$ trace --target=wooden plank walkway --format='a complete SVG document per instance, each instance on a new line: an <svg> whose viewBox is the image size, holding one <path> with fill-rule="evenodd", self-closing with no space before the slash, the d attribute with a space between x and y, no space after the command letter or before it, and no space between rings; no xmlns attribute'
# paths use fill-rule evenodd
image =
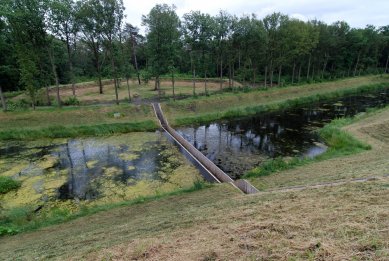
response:
<svg viewBox="0 0 389 261"><path fill-rule="evenodd" d="M195 160L206 170L211 177L213 177L215 182L225 182L230 184L241 191L246 194L251 194L259 192L255 187L250 184L247 180L242 179L234 181L233 179L226 174L210 160L205 156L198 150L192 144L186 140L180 135L172 128L171 128L163 114L162 110L159 103L153 103L152 105L155 113L160 123L161 127L166 133L172 137L176 143L184 149Z"/></svg>

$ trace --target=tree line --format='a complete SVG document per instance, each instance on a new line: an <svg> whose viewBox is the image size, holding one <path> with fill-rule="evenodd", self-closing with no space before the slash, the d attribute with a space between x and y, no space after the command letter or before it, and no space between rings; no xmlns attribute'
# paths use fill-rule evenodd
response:
<svg viewBox="0 0 389 261"><path fill-rule="evenodd" d="M140 34L139 29L125 21L123 0L3 0L0 6L0 94L5 109L5 101L2 91L26 90L31 98L31 107L36 105L36 96L39 89L46 88L47 104L51 105L49 94L49 86L56 85L56 104L61 106L59 84L71 84L73 95L77 96L76 83L88 79L97 79L99 93L104 93L103 78L113 79L116 100L119 104L118 90L123 79L127 82L130 101L129 79L134 78L139 84L150 79L155 79L155 90L160 91L160 77L170 77L174 95L175 78L178 73L189 75L193 81L193 93L196 94L196 79L201 78L207 94L207 79L219 80L221 90L226 82L233 88L235 79L247 85L268 87L311 81L353 76L369 73L387 73L389 57L389 26L377 27L368 24L365 28L351 28L344 20L329 24L316 20L305 22L280 13L274 13L260 19L253 15L238 17L223 11L214 16L198 11L192 11L179 18L174 7L164 4L154 6L147 15L142 16L142 25L146 27L145 35Z"/></svg>

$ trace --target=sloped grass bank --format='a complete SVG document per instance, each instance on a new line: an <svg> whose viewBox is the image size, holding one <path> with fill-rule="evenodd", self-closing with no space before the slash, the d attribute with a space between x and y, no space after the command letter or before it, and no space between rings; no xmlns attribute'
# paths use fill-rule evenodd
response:
<svg viewBox="0 0 389 261"><path fill-rule="evenodd" d="M35 129L21 128L23 129L15 129L0 131L0 140L32 140L42 138L72 138L90 136L103 136L115 134L119 134L133 132L155 131L158 127L157 124L151 120L140 122L118 123L107 124L103 124L80 126L74 126L68 127L59 125L45 128Z"/></svg>
<svg viewBox="0 0 389 261"><path fill-rule="evenodd" d="M280 99L280 97L267 95L265 90L258 93L265 97L260 98L268 100L258 105L254 105L235 107L231 104L230 109L224 110L217 110L215 113L215 108L212 107L212 103L195 102L191 103L176 105L168 104L164 107L168 112L177 111L169 117L173 117L173 123L175 126L194 125L204 124L219 120L236 118L248 116L266 112L288 109L319 101L350 95L361 94L380 90L384 90L388 88L388 83L377 83L360 86L325 92L323 94L322 90L312 91L312 94L306 94L302 93L300 97L298 94L295 98L290 98L292 95L284 95L285 97ZM196 111L197 107L201 107L201 111L211 111L211 113L196 113L196 115L182 117L183 112ZM246 104L243 95L239 96L241 100L240 104ZM220 99L219 103L223 103L223 99ZM209 109L204 109L207 105Z"/></svg>
<svg viewBox="0 0 389 261"><path fill-rule="evenodd" d="M24 207L14 209L6 213L0 214L0 236L13 235L23 232L30 231L56 224L62 223L82 217L91 215L103 211L105 211L120 207L131 206L143 203L163 199L172 196L180 195L204 189L212 186L212 184L199 180L198 179L190 188L181 189L166 193L162 193L151 196L141 196L131 200L107 204L81 208L79 211L72 213L66 210L58 208L54 209L47 213L40 215L32 215L31 209Z"/></svg>

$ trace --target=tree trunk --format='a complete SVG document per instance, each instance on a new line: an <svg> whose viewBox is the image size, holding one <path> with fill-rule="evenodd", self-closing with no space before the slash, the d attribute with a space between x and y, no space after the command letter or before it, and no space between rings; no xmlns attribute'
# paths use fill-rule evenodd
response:
<svg viewBox="0 0 389 261"><path fill-rule="evenodd" d="M264 87L267 88L267 75L268 71L267 73L268 67L269 66L265 66L265 70L264 81Z"/></svg>
<svg viewBox="0 0 389 261"><path fill-rule="evenodd" d="M68 34L66 36L66 43L68 59L68 63L71 80L72 86L72 93L74 97L76 95L75 88L75 84L73 68L71 52L70 42Z"/></svg>
<svg viewBox="0 0 389 261"><path fill-rule="evenodd" d="M74 78L73 68L73 65L69 57L69 65L71 77L72 87L72 92L73 96L76 96L75 79Z"/></svg>
<svg viewBox="0 0 389 261"><path fill-rule="evenodd" d="M273 60L271 60L270 65L270 69L269 67L270 71L270 87L273 87Z"/></svg>
<svg viewBox="0 0 389 261"><path fill-rule="evenodd" d="M232 86L234 89L234 84L235 74L235 70L233 65L232 70Z"/></svg>
<svg viewBox="0 0 389 261"><path fill-rule="evenodd" d="M221 58L220 65L220 90L222 90L223 86L223 62Z"/></svg>
<svg viewBox="0 0 389 261"><path fill-rule="evenodd" d="M296 65L294 61L293 65L292 78L292 86L294 84L295 70Z"/></svg>
<svg viewBox="0 0 389 261"><path fill-rule="evenodd" d="M256 70L254 66L253 68L253 87L255 87L256 81Z"/></svg>
<svg viewBox="0 0 389 261"><path fill-rule="evenodd" d="M116 103L118 105L119 105L118 90L118 83L116 78L114 78L115 95Z"/></svg>
<svg viewBox="0 0 389 261"><path fill-rule="evenodd" d="M241 68L241 51L239 48L238 57L238 67L240 71Z"/></svg>
<svg viewBox="0 0 389 261"><path fill-rule="evenodd" d="M315 66L313 66L312 69L312 74L311 79L313 82L314 78L315 70Z"/></svg>
<svg viewBox="0 0 389 261"><path fill-rule="evenodd" d="M110 48L111 62L112 70L114 79L115 95L116 100L116 104L119 105L118 88L118 78L117 78L115 62L112 43L111 41L109 46Z"/></svg>
<svg viewBox="0 0 389 261"><path fill-rule="evenodd" d="M6 101L2 91L2 87L0 85L0 98L3 110L5 112L7 109Z"/></svg>
<svg viewBox="0 0 389 261"><path fill-rule="evenodd" d="M173 71L171 75L172 79L172 83L173 95L173 100L175 101L176 100L175 93L175 82L174 73Z"/></svg>
<svg viewBox="0 0 389 261"><path fill-rule="evenodd" d="M47 97L47 102L48 106L51 106L50 93L48 84L46 84L46 97L47 95L46 99Z"/></svg>
<svg viewBox="0 0 389 261"><path fill-rule="evenodd" d="M103 89L102 78L100 72L100 68L98 71L98 77L99 91L100 94L103 94Z"/></svg>
<svg viewBox="0 0 389 261"><path fill-rule="evenodd" d="M196 89L195 91L196 87L195 73L195 69L193 66L192 77L193 92L193 96L197 95L196 94Z"/></svg>
<svg viewBox="0 0 389 261"><path fill-rule="evenodd" d="M389 56L389 54L386 61L386 64L384 73L387 73L388 71L388 70Z"/></svg>
<svg viewBox="0 0 389 261"><path fill-rule="evenodd" d="M35 97L35 93L31 93L36 91L30 91L31 100L31 104L34 111L35 111L36 107L35 105L36 101Z"/></svg>
<svg viewBox="0 0 389 261"><path fill-rule="evenodd" d="M353 76L355 77L357 72L357 69L359 64L360 56L360 52L358 52L357 60L355 65L354 70Z"/></svg>
<svg viewBox="0 0 389 261"><path fill-rule="evenodd" d="M232 86L232 83L231 79L232 77L231 64L229 64L229 88L233 87Z"/></svg>
<svg viewBox="0 0 389 261"><path fill-rule="evenodd" d="M326 59L323 65L323 68L321 74L321 79L324 79L324 73L327 66L327 59Z"/></svg>
<svg viewBox="0 0 389 261"><path fill-rule="evenodd" d="M205 78L204 83L205 96L206 94L207 96L207 74L205 70L204 75L204 80Z"/></svg>
<svg viewBox="0 0 389 261"><path fill-rule="evenodd" d="M133 54L135 66L136 71L138 80L138 84L141 85L140 75L138 67L137 58L135 48L135 40L133 35L131 35Z"/></svg>
<svg viewBox="0 0 389 261"><path fill-rule="evenodd" d="M281 81L282 67L282 65L279 66L278 81L278 85L279 87L282 86Z"/></svg>
<svg viewBox="0 0 389 261"><path fill-rule="evenodd" d="M97 51L95 50L94 49L95 62L95 66L97 71L98 77L99 89L99 93L102 94L103 94L103 87L101 73L101 68L100 64L99 55Z"/></svg>
<svg viewBox="0 0 389 261"><path fill-rule="evenodd" d="M130 91L129 78L128 77L126 78L127 84L128 92L129 104L131 101L131 95Z"/></svg>
<svg viewBox="0 0 389 261"><path fill-rule="evenodd" d="M51 49L49 49L49 56L52 69L53 77L54 75L55 82L57 93L57 102L59 107L63 106L62 105L60 97L59 82L57 73L54 61L54 58Z"/></svg>
<svg viewBox="0 0 389 261"><path fill-rule="evenodd" d="M154 87L154 91L158 91L158 83L157 79L158 75L157 77L156 75Z"/></svg>
<svg viewBox="0 0 389 261"><path fill-rule="evenodd" d="M300 83L301 77L301 70L302 66L300 63L299 67L298 76L298 83Z"/></svg>
<svg viewBox="0 0 389 261"><path fill-rule="evenodd" d="M160 99L161 97L161 93L159 79L159 77L161 76L157 75L155 81L155 90L158 90L158 95Z"/></svg>
<svg viewBox="0 0 389 261"><path fill-rule="evenodd" d="M308 81L310 73L311 59L311 55L310 53L309 57L307 71L307 76L306 78Z"/></svg>

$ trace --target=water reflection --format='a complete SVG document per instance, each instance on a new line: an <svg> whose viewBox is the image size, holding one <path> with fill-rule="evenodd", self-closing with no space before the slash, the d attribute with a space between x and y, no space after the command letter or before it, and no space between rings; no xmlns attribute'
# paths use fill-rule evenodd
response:
<svg viewBox="0 0 389 261"><path fill-rule="evenodd" d="M32 142L10 142L0 146L0 175L7 175L23 181L27 193L41 196L41 200L54 199L68 200L69 199L84 200L101 199L108 197L113 198L131 198L138 195L151 195L157 192L169 191L192 185L194 179L200 178L196 169L188 164L173 144L169 143L162 133L136 133L100 138L94 138ZM29 191L29 186L34 188Z"/></svg>
<svg viewBox="0 0 389 261"><path fill-rule="evenodd" d="M361 95L355 95L313 104L303 107L280 112L268 113L240 119L216 122L206 125L177 129L180 134L228 174L235 178L262 162L267 158L272 158L280 156L298 156L313 157L325 151L326 147L322 144L317 135L313 131L335 118L354 115L365 110L369 107L377 107L388 104L389 97L388 90Z"/></svg>
<svg viewBox="0 0 389 261"><path fill-rule="evenodd" d="M59 160L58 169L69 169L69 181L60 188L60 198L63 199L71 198L92 199L98 196L97 188L93 188L93 180L103 175L107 175L110 169L115 172L113 179L120 182L126 183L129 178L137 180L142 179L158 179L157 168L159 165L159 152L165 148L157 143L145 143L143 150L129 153L129 146L123 144L116 146L107 143L103 143L93 140L72 140L60 146L55 154Z"/></svg>

